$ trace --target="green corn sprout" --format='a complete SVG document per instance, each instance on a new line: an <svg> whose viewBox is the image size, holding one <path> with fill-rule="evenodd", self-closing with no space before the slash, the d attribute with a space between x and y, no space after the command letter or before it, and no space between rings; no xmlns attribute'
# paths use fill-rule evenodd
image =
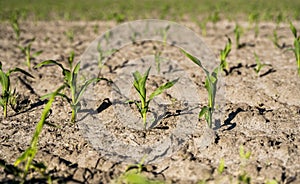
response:
<svg viewBox="0 0 300 184"><path fill-rule="evenodd" d="M298 67L298 74L300 77L300 36L297 35L297 31L295 27L292 23L291 21L290 24L290 29L292 32L294 36L294 48L292 49L294 52L296 59Z"/></svg>
<svg viewBox="0 0 300 184"><path fill-rule="evenodd" d="M276 17L276 21L275 19L276 23L276 27L278 27L280 23L284 21L284 17L282 13L283 12L279 12L277 16Z"/></svg>
<svg viewBox="0 0 300 184"><path fill-rule="evenodd" d="M105 40L108 45L110 39L112 35L111 31L107 31L105 34Z"/></svg>
<svg viewBox="0 0 300 184"><path fill-rule="evenodd" d="M64 33L70 42L73 42L74 40L74 33L73 29L71 29L64 32Z"/></svg>
<svg viewBox="0 0 300 184"><path fill-rule="evenodd" d="M170 25L168 25L162 30L163 40L164 45L165 47L167 43L167 39L169 28L170 30Z"/></svg>
<svg viewBox="0 0 300 184"><path fill-rule="evenodd" d="M224 172L225 166L225 162L223 158L220 160L220 162L217 170L219 174L222 174Z"/></svg>
<svg viewBox="0 0 300 184"><path fill-rule="evenodd" d="M181 51L191 60L201 68L204 72L206 76L205 83L205 87L207 91L208 95L208 105L203 107L199 113L199 119L203 116L205 116L205 119L210 129L211 127L212 129L213 111L214 113L215 103L215 99L217 87L218 75L219 69L220 71L222 67L221 64L212 71L214 72L210 73L207 69L204 68L200 60L183 50Z"/></svg>
<svg viewBox="0 0 300 184"><path fill-rule="evenodd" d="M160 34L160 36L161 36L163 41L163 45L166 46L167 42L168 32L170 28L170 25L167 25L167 26L163 28L158 28L160 29L156 30L156 34Z"/></svg>
<svg viewBox="0 0 300 184"><path fill-rule="evenodd" d="M239 149L239 155L242 162L241 165L241 166L244 171L245 165L246 167L246 161L248 161L250 159L251 153L250 151L245 151L243 146L241 145ZM239 182L241 183L250 184L251 182L251 178L252 177L248 176L247 172L243 171L243 174L239 174L238 179Z"/></svg>
<svg viewBox="0 0 300 184"><path fill-rule="evenodd" d="M161 51L156 51L154 57L155 62L156 64L157 72L160 73L160 66L161 62L163 59L161 56Z"/></svg>
<svg viewBox="0 0 300 184"><path fill-rule="evenodd" d="M104 53L101 46L100 41L97 46L97 50L99 54L98 61L98 65L99 69L102 69L103 65L103 59L105 58Z"/></svg>
<svg viewBox="0 0 300 184"><path fill-rule="evenodd" d="M267 184L278 184L278 182L276 180L272 179L270 180L268 180L264 183Z"/></svg>
<svg viewBox="0 0 300 184"><path fill-rule="evenodd" d="M20 29L18 21L18 16L16 12L11 18L11 25L14 31L16 38L17 42L19 42L20 36Z"/></svg>
<svg viewBox="0 0 300 184"><path fill-rule="evenodd" d="M31 69L31 60L40 55L43 51L39 50L41 51L33 52L35 53L31 54L31 46L33 41L34 43L35 38L33 38L26 46L22 47L23 46L18 46L21 51L25 56L25 62L29 70Z"/></svg>
<svg viewBox="0 0 300 184"><path fill-rule="evenodd" d="M242 184L251 184L251 177L249 176L248 175L244 170L244 173L239 175L238 178L239 183Z"/></svg>
<svg viewBox="0 0 300 184"><path fill-rule="evenodd" d="M100 41L97 45L97 50L99 55L98 56L98 65L99 69L103 69L102 68L104 64L103 63L103 59L104 61L105 57L107 57L113 54L117 51L116 49L112 49L110 50L104 51L101 46L101 45Z"/></svg>
<svg viewBox="0 0 300 184"><path fill-rule="evenodd" d="M178 79L168 82L164 84L159 87L153 92L150 94L149 99L147 99L146 86L146 82L148 78L151 67L144 73L143 77L138 71L137 71L133 73L134 80L134 84L133 85L138 93L139 94L140 102L136 101L128 101L130 102L134 102L136 105L138 109L143 120L144 127L146 128L146 115L149 107L149 103L153 100L154 97L159 95L164 91L167 89L172 87L178 80Z"/></svg>
<svg viewBox="0 0 300 184"><path fill-rule="evenodd" d="M239 153L241 159L248 160L250 159L251 153L250 151L245 152L244 147L242 146L240 146Z"/></svg>
<svg viewBox="0 0 300 184"><path fill-rule="evenodd" d="M219 11L215 11L209 16L209 20L212 21L212 22L214 26L215 29L215 25L219 20L220 22L220 18Z"/></svg>
<svg viewBox="0 0 300 184"><path fill-rule="evenodd" d="M66 86L59 87L56 91L51 94L49 100L46 105L43 111L40 119L39 122L38 122L29 147L25 151L20 157L18 157L14 164L16 166L18 166L20 163L25 162L25 164L23 172L23 183L25 182L27 174L28 174L29 170L29 169L33 168L36 169L40 169L40 164L37 166L36 166L32 163L35 156L38 150L38 142L39 136L45 123L46 119L49 114L51 107L56 95L60 93L59 92ZM41 167L45 169L45 166Z"/></svg>
<svg viewBox="0 0 300 184"><path fill-rule="evenodd" d="M234 30L235 37L236 43L236 47L237 49L241 48L240 39L240 37L242 33L242 28L236 23Z"/></svg>
<svg viewBox="0 0 300 184"><path fill-rule="evenodd" d="M226 59L229 54L231 50L232 43L230 38L228 36L228 42L226 44L224 49L222 51L221 49L220 56L221 66L222 70L226 69L228 72L229 68L228 64L226 60Z"/></svg>
<svg viewBox="0 0 300 184"><path fill-rule="evenodd" d="M128 166L128 167L124 173L116 179L117 180L112 183L118 184L122 184L124 183L131 184L129 183L144 184L162 184L165 183L157 180L151 180L146 177L143 174L142 176L142 172L145 167L143 163L144 163L144 156L140 162L140 163Z"/></svg>
<svg viewBox="0 0 300 184"><path fill-rule="evenodd" d="M33 78L33 76L27 72L22 69L18 68L11 69L7 72L5 73L2 69L2 62L0 62L0 81L2 88L2 92L0 101L0 105L1 105L3 109L3 114L5 119L7 116L7 107L11 98L13 97L13 93L10 88L10 74L13 73L18 72L23 73L23 74Z"/></svg>
<svg viewBox="0 0 300 184"><path fill-rule="evenodd" d="M277 48L281 48L281 47L279 43L279 38L277 32L277 31L275 28L273 31L273 37L271 39L273 43Z"/></svg>
<svg viewBox="0 0 300 184"><path fill-rule="evenodd" d="M71 94L71 98L70 98L66 95L62 93L58 93L58 95L67 100L71 107L72 112L71 117L71 122L75 124L77 112L80 108L80 104L79 102L80 98L83 94L88 86L92 83L97 82L101 80L108 80L104 78L93 78L89 80L85 81L85 82L79 89L76 83L77 81L77 77L79 72L80 66L80 62L79 62L73 67L74 56L74 52L72 52L68 60L70 68L71 69L67 69L63 67L63 65L53 60L47 60L42 62L35 66L35 68L38 68L45 65L51 65L53 64L58 66L62 69L62 73L64 77L64 82L63 86L65 86L69 89ZM50 93L45 95L41 97L41 99L45 99L50 97L54 93Z"/></svg>
<svg viewBox="0 0 300 184"><path fill-rule="evenodd" d="M255 13L251 13L248 18L250 23L251 24L255 23L254 32L255 30L255 37L257 37L259 33L259 24L258 26L259 18L259 13L257 12L253 12Z"/></svg>
<svg viewBox="0 0 300 184"><path fill-rule="evenodd" d="M255 52L254 54L256 62L256 67L254 69L257 74L259 74L260 70L265 66L267 65L262 63L261 62L257 54Z"/></svg>
<svg viewBox="0 0 300 184"><path fill-rule="evenodd" d="M199 22L198 21L198 26L199 26L202 32L202 36L206 36L207 34L207 24L208 20L206 19L203 20Z"/></svg>

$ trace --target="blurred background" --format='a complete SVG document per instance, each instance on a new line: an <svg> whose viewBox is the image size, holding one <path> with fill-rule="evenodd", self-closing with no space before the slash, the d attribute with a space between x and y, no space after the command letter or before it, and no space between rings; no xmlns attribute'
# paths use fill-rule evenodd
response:
<svg viewBox="0 0 300 184"><path fill-rule="evenodd" d="M274 21L295 20L300 20L300 0L213 0L0 0L0 20L5 21L16 15L21 19L26 20L38 21L59 20L68 20L72 21L79 20L84 20L88 21L95 20L112 20L118 22L148 18L164 19L176 21L193 20L208 20L213 22L224 19L231 20L247 20Z"/></svg>

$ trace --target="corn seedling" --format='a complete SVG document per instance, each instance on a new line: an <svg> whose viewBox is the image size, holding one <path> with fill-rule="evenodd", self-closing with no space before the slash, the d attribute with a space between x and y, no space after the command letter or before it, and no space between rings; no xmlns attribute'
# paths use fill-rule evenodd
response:
<svg viewBox="0 0 300 184"><path fill-rule="evenodd" d="M251 13L248 18L251 25L252 24L254 23L255 24L254 29L255 33L255 37L257 37L259 33L259 24L258 26L259 18L259 13L255 12L256 13Z"/></svg>
<svg viewBox="0 0 300 184"><path fill-rule="evenodd" d="M225 162L223 158L220 160L220 162L217 170L219 174L222 174L224 172L225 166Z"/></svg>
<svg viewBox="0 0 300 184"><path fill-rule="evenodd" d="M99 25L97 24L93 26L93 31L96 35L99 31Z"/></svg>
<svg viewBox="0 0 300 184"><path fill-rule="evenodd" d="M213 23L214 27L215 28L217 27L215 27L217 22L221 20L220 19L219 11L214 11L209 17L208 19Z"/></svg>
<svg viewBox="0 0 300 184"><path fill-rule="evenodd" d="M22 47L23 46L18 46L21 51L25 56L25 63L30 71L31 67L31 60L40 55L43 51L39 50L41 51L33 52L35 53L31 54L31 46L35 39L34 37L26 46Z"/></svg>
<svg viewBox="0 0 300 184"><path fill-rule="evenodd" d="M23 73L23 74L33 78L33 76L27 72L19 68L10 69L9 71L5 73L2 69L2 64L0 61L0 81L2 88L2 92L0 102L1 107L2 105L3 111L3 115L5 119L7 116L7 107L9 103L9 102L12 98L14 93L11 91L10 86L10 75L13 73L18 72Z"/></svg>
<svg viewBox="0 0 300 184"><path fill-rule="evenodd" d="M132 44L136 44L136 40L138 35L139 37L139 33L136 31L135 30L130 24L129 27L130 31L131 29L131 34L129 38L131 40Z"/></svg>
<svg viewBox="0 0 300 184"><path fill-rule="evenodd" d="M70 69L68 69L64 68L64 66L56 61L52 60L47 60L42 62L35 66L35 68L38 68L45 65L55 65L61 68L62 69L62 73L64 77L64 82L63 86L68 87L66 88L70 90L71 98L69 98L66 94L60 93L56 94L59 96L67 100L67 101L70 105L72 111L71 118L71 122L75 124L77 112L80 108L80 104L79 102L80 98L83 94L88 86L92 83L97 82L101 80L108 80L104 78L93 78L89 80L85 81L85 82L79 89L76 83L77 81L77 77L79 72L80 66L80 62L79 62L73 67L74 56L74 52L72 52L68 60ZM53 93L49 93L41 97L41 99L45 99L51 97Z"/></svg>
<svg viewBox="0 0 300 184"><path fill-rule="evenodd" d="M116 49L112 49L107 51L104 51L101 46L101 45L100 41L97 46L97 50L99 55L98 56L98 65L99 69L103 69L102 68L104 64L103 63L103 59L104 61L105 57L107 57L115 53L116 51Z"/></svg>
<svg viewBox="0 0 300 184"><path fill-rule="evenodd" d="M46 168L43 163L35 164L32 163L35 156L38 150L38 144L39 136L45 123L46 119L49 114L51 107L56 95L65 87L63 86L59 88L49 96L49 100L46 105L42 113L41 118L37 124L34 134L29 147L25 151L20 157L18 157L14 164L16 166L20 165L19 164L24 162L25 164L23 171L23 177L22 175L23 183L22 181L23 184L26 180L27 175L29 171L29 169L33 168L35 170L39 170L44 171Z"/></svg>
<svg viewBox="0 0 300 184"><path fill-rule="evenodd" d="M239 153L240 158L244 160L249 160L251 155L251 152L249 151L245 152L244 147L242 146L240 146Z"/></svg>
<svg viewBox="0 0 300 184"><path fill-rule="evenodd" d="M14 14L13 14L10 21L11 23L11 25L15 34L15 35L17 42L19 42L20 36L20 32L21 34L18 20L18 14L16 13Z"/></svg>
<svg viewBox="0 0 300 184"><path fill-rule="evenodd" d="M207 34L207 19L203 20L198 23L199 28L200 27L202 34L202 36L206 36Z"/></svg>
<svg viewBox="0 0 300 184"><path fill-rule="evenodd" d="M73 29L71 29L64 32L64 33L70 42L73 42L74 40L74 33Z"/></svg>
<svg viewBox="0 0 300 184"><path fill-rule="evenodd" d="M107 31L105 34L105 37L104 37L107 44L108 44L110 39L112 35L111 31Z"/></svg>
<svg viewBox="0 0 300 184"><path fill-rule="evenodd" d="M267 184L278 184L278 182L276 180L272 179L270 180L268 180L264 183Z"/></svg>
<svg viewBox="0 0 300 184"><path fill-rule="evenodd" d="M276 29L278 27L280 23L284 21L284 17L282 13L283 12L278 12L280 13L276 16L275 20L276 24Z"/></svg>
<svg viewBox="0 0 300 184"><path fill-rule="evenodd" d="M242 164L241 164L243 171L245 166L246 165L246 161L248 161L250 159L251 153L250 151L245 151L243 146L240 146L239 153L240 158L242 162ZM251 183L251 179L245 171L244 170L242 175L241 173L238 177L239 184L240 183L249 184Z"/></svg>
<svg viewBox="0 0 300 184"><path fill-rule="evenodd" d="M273 43L277 48L281 48L281 47L279 43L279 38L277 32L277 31L275 28L273 31L273 37L271 39Z"/></svg>
<svg viewBox="0 0 300 184"><path fill-rule="evenodd" d="M265 66L267 65L262 63L261 62L257 54L255 53L254 53L256 64L256 65L254 69L257 74L258 75L261 69Z"/></svg>
<svg viewBox="0 0 300 184"><path fill-rule="evenodd" d="M300 77L300 36L297 35L297 31L295 27L292 23L291 21L290 24L290 29L292 32L294 36L294 48L292 48L293 51L295 55L298 67L298 74Z"/></svg>
<svg viewBox="0 0 300 184"><path fill-rule="evenodd" d="M104 53L101 46L100 41L97 46L97 50L99 55L98 56L98 65L99 69L102 69L103 65L103 59L105 58Z"/></svg>
<svg viewBox="0 0 300 184"><path fill-rule="evenodd" d="M149 99L147 99L146 82L148 78L151 67L144 73L143 77L138 71L137 71L133 73L134 80L134 84L133 85L136 90L138 93L140 100L140 102L131 100L128 102L134 102L138 109L143 120L144 127L146 128L146 116L149 106L150 102L154 99L153 98L159 95L165 91L167 89L171 88L179 79L174 80L166 83L157 88L155 91L150 94Z"/></svg>
<svg viewBox="0 0 300 184"><path fill-rule="evenodd" d="M160 73L160 68L161 70L160 65L162 60L163 62L163 58L161 56L161 51L156 51L154 57L154 58L156 65L157 72Z"/></svg>
<svg viewBox="0 0 300 184"><path fill-rule="evenodd" d="M251 183L251 179L245 171L244 173L238 176L238 178L239 184L250 184Z"/></svg>
<svg viewBox="0 0 300 184"><path fill-rule="evenodd" d="M231 50L232 43L230 38L228 36L228 42L226 44L224 49L223 50L222 49L220 53L221 69L223 70L227 70L228 72L229 68L228 64L226 60L226 59L228 56Z"/></svg>
<svg viewBox="0 0 300 184"><path fill-rule="evenodd" d="M115 13L114 12L113 17L117 23L120 23L125 21L126 17L124 14L120 13Z"/></svg>
<svg viewBox="0 0 300 184"><path fill-rule="evenodd" d="M208 95L208 105L203 107L199 113L199 119L203 116L205 116L205 119L210 129L211 127L212 129L213 111L214 113L215 103L215 99L217 87L218 75L219 69L220 71L222 67L221 64L212 71L214 72L210 73L207 69L206 70L203 66L200 60L193 56L183 50L182 51L187 57L201 68L204 72L206 76L205 83L205 87L207 91Z"/></svg>
<svg viewBox="0 0 300 184"><path fill-rule="evenodd" d="M143 164L145 156L143 158L140 162L140 163L128 166L128 167L124 173L116 179L117 180L112 183L121 184L163 184L163 182L149 179L143 175L142 176L142 172L144 168L144 164Z"/></svg>
<svg viewBox="0 0 300 184"><path fill-rule="evenodd" d="M234 30L235 37L236 43L236 47L237 49L241 48L240 39L240 37L242 33L242 28L236 23Z"/></svg>
<svg viewBox="0 0 300 184"><path fill-rule="evenodd" d="M167 39L169 28L170 30L170 25L168 25L163 29L161 30L161 34L163 39L163 43L165 47L167 43Z"/></svg>

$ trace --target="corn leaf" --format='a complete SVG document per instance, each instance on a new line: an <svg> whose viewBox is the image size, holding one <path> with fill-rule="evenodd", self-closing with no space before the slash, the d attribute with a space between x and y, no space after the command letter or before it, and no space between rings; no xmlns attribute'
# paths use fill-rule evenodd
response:
<svg viewBox="0 0 300 184"><path fill-rule="evenodd" d="M46 60L40 63L35 66L34 67L34 68L38 68L44 66L44 65L48 65L53 64L58 66L63 70L65 70L62 64L61 64L54 60Z"/></svg>
<svg viewBox="0 0 300 184"><path fill-rule="evenodd" d="M32 54L32 57L36 57L43 53L42 49L41 51L38 51Z"/></svg>
<svg viewBox="0 0 300 184"><path fill-rule="evenodd" d="M204 115L208 113L209 107L205 106L204 106L199 113L199 119Z"/></svg>
<svg viewBox="0 0 300 184"><path fill-rule="evenodd" d="M134 79L134 86L136 90L137 90L139 94L142 99L146 99L146 82L151 68L149 68L142 77L141 74L137 71L133 73Z"/></svg>
<svg viewBox="0 0 300 184"><path fill-rule="evenodd" d="M219 174L222 174L224 170L225 166L225 162L223 158L220 160L220 162L218 168L219 169L217 169Z"/></svg>
<svg viewBox="0 0 300 184"><path fill-rule="evenodd" d="M7 75L9 76L10 74L15 72L19 72L23 73L23 74L28 76L32 78L34 78L31 74L22 69L18 68L14 68L14 69L8 71Z"/></svg>
<svg viewBox="0 0 300 184"><path fill-rule="evenodd" d="M43 100L51 98L52 96L55 92L51 92L53 93L49 93L45 95L44 94L41 98L40 96L40 100ZM65 99L69 102L71 102L71 99L66 95L62 93L57 93L56 96L59 96L64 98Z"/></svg>
<svg viewBox="0 0 300 184"><path fill-rule="evenodd" d="M74 105L75 105L79 102L80 98L86 90L86 89L91 83L98 82L101 80L103 80L110 81L105 78L94 78L86 81L85 82L83 86L82 86L77 95L77 97Z"/></svg>
<svg viewBox="0 0 300 184"><path fill-rule="evenodd" d="M195 57L183 50L181 50L189 59L199 66L205 71L206 75L209 73L202 65L201 61L197 58Z"/></svg>
<svg viewBox="0 0 300 184"><path fill-rule="evenodd" d="M292 23L291 21L290 24L290 29L292 32L295 38L297 38L297 31L295 27Z"/></svg>
<svg viewBox="0 0 300 184"><path fill-rule="evenodd" d="M179 79L178 78L172 81L168 82L165 84L157 88L149 97L148 103L149 102L156 96L160 94L167 89L171 88Z"/></svg>
<svg viewBox="0 0 300 184"><path fill-rule="evenodd" d="M30 147L26 149L26 151L19 157L17 159L14 164L16 166L20 164L21 162L26 161L26 163L24 171L24 175L26 176L29 169L32 164L32 161L36 154L38 147L37 149L38 138L41 132L46 119L50 110L55 97L65 86L62 86L59 88L53 93L45 107L42 113L41 118L38 123L32 139L31 142Z"/></svg>
<svg viewBox="0 0 300 184"><path fill-rule="evenodd" d="M3 93L8 90L9 88L9 79L7 75L1 70L0 71L0 80L2 88L2 91ZM5 94L1 94L3 95Z"/></svg>

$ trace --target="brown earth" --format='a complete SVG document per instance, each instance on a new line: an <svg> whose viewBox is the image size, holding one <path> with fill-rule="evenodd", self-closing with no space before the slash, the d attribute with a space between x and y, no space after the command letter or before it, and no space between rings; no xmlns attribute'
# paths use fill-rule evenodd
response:
<svg viewBox="0 0 300 184"><path fill-rule="evenodd" d="M265 22L259 23L259 34L256 38L253 27L244 21L239 23L244 29L241 39L242 48L236 50L233 31L235 23L222 20L215 25L208 24L207 33L203 40L212 50L217 57L227 41L225 34L233 39L233 48L228 58L229 66L229 73L223 77L225 93L224 121L216 132L216 136L213 142L204 148L198 150L199 134L191 135L179 151L157 163L147 165L143 173L150 178L154 178L171 183L196 183L202 180L208 183L237 183L238 177L246 173L251 179L251 183L264 183L269 180L274 179L281 183L300 183L300 92L300 83L294 54L287 49L292 46L293 37L288 24L280 24L277 29L275 23ZM84 136L78 125L70 123L70 108L66 102L58 98L52 106L52 112L47 121L59 127L45 126L39 140L39 150L35 160L44 162L54 183L68 182L73 183L109 183L123 173L129 164L125 162L116 162L98 153ZM40 69L31 69L31 73L35 78L24 77L20 74L11 74L12 87L17 89L21 101L19 113L9 109L7 120L1 113L0 134L0 159L11 165L29 145L36 124L39 120L45 102L38 99L43 95L54 90L62 84L63 80L60 70L56 67L44 67ZM30 38L36 38L32 45L33 50L43 50L42 54L32 61L32 66L46 59L56 59L66 65L69 54L74 49L77 59L82 54L90 43L104 32L116 24L109 22L21 22L21 37L20 44L24 45ZM24 61L24 57L18 48L11 26L7 23L0 23L0 59L3 64L4 71L14 67L26 68ZM124 60L121 54L141 55L154 48L162 48L160 44L153 43L139 44L127 47L114 56L118 62L107 62L107 66L118 69ZM203 86L203 76L193 63L184 67L191 78L199 88L199 93L206 95ZM254 70L255 66L254 52L258 55L261 61L267 65L257 75ZM185 58L174 48L167 46L165 56L172 56L180 60ZM14 177L6 172L0 167L0 178L2 183L10 183ZM118 123L111 106L99 114ZM127 139L126 134L137 134L127 130L122 135L117 125L110 125L110 131L116 131L120 138ZM106 87L98 103L111 96L108 84L101 81L100 86ZM239 155L240 145L252 153L249 160L243 160ZM282 48L277 48L271 40L275 28ZM217 168L222 157L225 161L225 171L218 175ZM200 34L201 30L194 24L190 22L181 22L185 25ZM113 80L116 75L104 69L101 74ZM74 40L69 40L65 33L74 30ZM153 140L159 135L168 133L157 132L151 135ZM145 144L138 136L133 135L139 144ZM205 122L200 120L199 127L205 127ZM296 27L300 30L300 22L296 22ZM175 117L166 121L177 121Z"/></svg>

